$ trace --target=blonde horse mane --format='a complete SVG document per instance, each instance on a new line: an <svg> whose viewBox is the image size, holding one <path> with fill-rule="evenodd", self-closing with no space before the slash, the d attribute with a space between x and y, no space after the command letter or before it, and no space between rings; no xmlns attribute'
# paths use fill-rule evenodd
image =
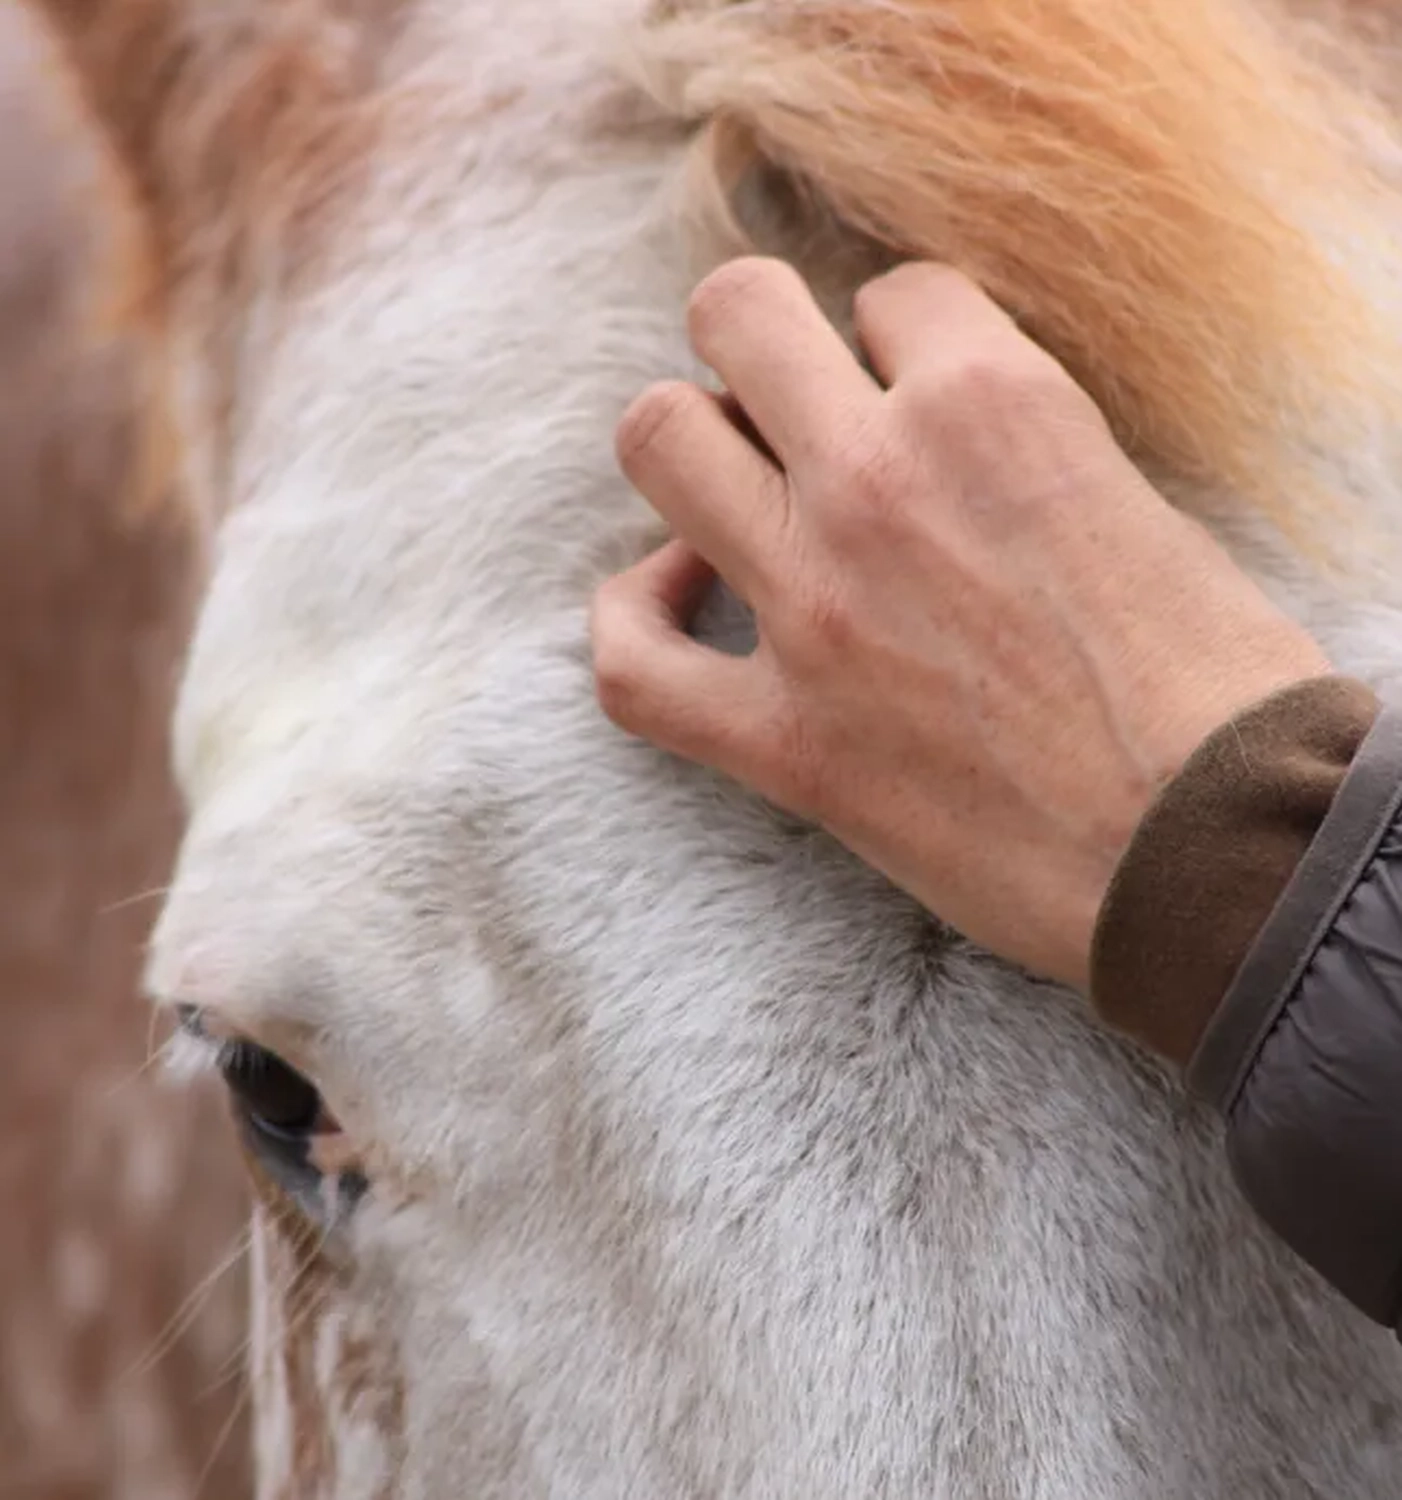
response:
<svg viewBox="0 0 1402 1500"><path fill-rule="evenodd" d="M706 201L723 216L735 187L758 162L781 168L827 214L891 255L947 259L971 273L1086 384L1131 452L1167 475L1228 492L1301 537L1331 507L1316 455L1351 451L1380 422L1397 421L1394 339L1345 257L1383 253L1384 200L1398 195L1375 163L1402 155L1382 93L1392 89L1392 17L1370 0L767 0L659 0L637 51L643 85L670 113L701 126L696 162ZM211 291L247 276L247 244L295 227L299 256L309 254L307 231L369 148L379 111L365 107L375 49L403 18L404 0L375 0L353 46L329 8L253 5L246 29L196 21L186 0L32 0L63 36L148 212L158 267L144 285L168 286L196 266Z"/></svg>
<svg viewBox="0 0 1402 1500"><path fill-rule="evenodd" d="M1196 484L1223 487L1295 534L1329 501L1311 450L1345 451L1369 423L1394 416L1393 341L1364 289L1334 252L1378 243L1381 196L1389 191L1362 142L1390 140L1391 122L1366 77L1378 73L1340 16L1269 14L1249 0L671 0L655 16L640 53L645 86L673 114L700 123L699 168L717 206L757 161L781 167L838 218L897 256L942 258L970 272L1087 385L1135 456ZM1309 27L1331 39L1330 66L1309 59Z"/></svg>

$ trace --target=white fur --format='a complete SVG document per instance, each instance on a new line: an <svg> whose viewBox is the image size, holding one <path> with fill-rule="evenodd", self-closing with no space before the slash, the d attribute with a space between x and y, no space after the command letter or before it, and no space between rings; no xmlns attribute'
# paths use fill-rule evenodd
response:
<svg viewBox="0 0 1402 1500"><path fill-rule="evenodd" d="M602 95L608 54L575 0L442 4L416 22L425 67L462 85L522 83L521 98L412 160L386 160L320 294L284 312L285 330L260 355L230 469L235 500L184 688L178 747L194 816L152 961L154 987L286 1049L372 1156L372 1187L352 1228L353 1296L398 1343L407 1438L393 1494L416 1500L671 1497L1263 1500L1275 1496L1384 1500L1402 1489L1402 1350L1353 1314L1260 1229L1231 1186L1215 1126L1152 1067L1090 1023L1081 1005L957 943L827 840L611 729L594 706L584 625L590 588L656 533L610 455L615 416L647 380L690 370L680 322L688 268L667 211L677 148L654 133L591 145L581 121ZM1402 660L1395 598L1356 607L1283 567L1276 587L1352 666L1388 678ZM336 1500L371 1492L363 1475L337 1484ZM263 1395L263 1440L286 1443Z"/></svg>

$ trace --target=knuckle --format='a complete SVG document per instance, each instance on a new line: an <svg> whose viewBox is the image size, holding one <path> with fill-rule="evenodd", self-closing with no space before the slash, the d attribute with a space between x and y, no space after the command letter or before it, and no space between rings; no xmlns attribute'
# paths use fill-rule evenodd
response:
<svg viewBox="0 0 1402 1500"><path fill-rule="evenodd" d="M845 514L865 524L875 520L888 519L898 511L907 496L911 481L911 464L903 445L887 424L870 423L857 429L845 441L833 464L834 505L838 514Z"/></svg>
<svg viewBox="0 0 1402 1500"><path fill-rule="evenodd" d="M1068 379L1057 366L1029 344L1025 349L1018 341L997 339L979 343L913 382L906 396L920 413L938 413L945 421L976 422L1040 406Z"/></svg>
<svg viewBox="0 0 1402 1500"><path fill-rule="evenodd" d="M643 466L666 440L693 411L700 392L682 382L664 382L649 387L630 404L619 421L615 436L615 449L618 460L624 471L630 473Z"/></svg>
<svg viewBox="0 0 1402 1500"><path fill-rule="evenodd" d="M846 651L853 642L855 632L851 609L846 595L838 589L828 589L814 592L807 604L804 623L806 633L822 658L830 658Z"/></svg>
<svg viewBox="0 0 1402 1500"><path fill-rule="evenodd" d="M913 382L908 393L916 407L950 416L974 414L981 408L998 404L1004 385L1004 375L997 362L982 350L965 350L957 359L945 361Z"/></svg>
<svg viewBox="0 0 1402 1500"><path fill-rule="evenodd" d="M810 584L800 590L794 590L782 610L773 612L769 627L779 654L795 683L811 689L830 674L835 658L840 658L854 640L856 631L850 603L844 591L832 581L822 585Z"/></svg>
<svg viewBox="0 0 1402 1500"><path fill-rule="evenodd" d="M759 256L743 256L726 263L706 277L692 293L687 310L688 327L695 342L707 344L757 301L787 292L799 278L797 272L780 260Z"/></svg>

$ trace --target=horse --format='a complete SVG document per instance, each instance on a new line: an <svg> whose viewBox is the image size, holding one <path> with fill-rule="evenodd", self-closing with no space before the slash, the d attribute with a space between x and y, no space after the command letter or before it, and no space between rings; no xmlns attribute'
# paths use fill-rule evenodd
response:
<svg viewBox="0 0 1402 1500"><path fill-rule="evenodd" d="M654 517L617 474L609 435L630 398L657 376L700 377L685 334L751 275L803 275L844 330L858 282L901 258L937 257L978 280L1087 387L1144 473L1209 528L1345 669L1394 694L1402 664L1402 587L1397 570L1399 149L1386 8L1267 0L597 0L34 0L65 46L147 232L137 267L191 503L214 533L212 565L172 722L188 822L146 971L151 994L179 1016L190 1061L228 1082L253 1185L251 1377L261 1500L654 1495L1098 1500L1395 1495L1402 1466L1402 1355L1256 1223L1232 1184L1216 1121L1079 999L981 952L804 822L615 730L595 700L586 618L597 584L661 539ZM696 629L737 652L753 639L744 605L721 590Z"/></svg>

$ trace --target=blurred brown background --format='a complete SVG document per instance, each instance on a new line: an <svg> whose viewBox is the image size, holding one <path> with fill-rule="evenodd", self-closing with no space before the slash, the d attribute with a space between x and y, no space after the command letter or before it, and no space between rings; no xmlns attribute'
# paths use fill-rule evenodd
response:
<svg viewBox="0 0 1402 1500"><path fill-rule="evenodd" d="M61 107L52 59L17 3L0 2L0 1500L228 1500L248 1494L240 1360L243 1338L242 1186L219 1100L210 1091L190 1093L147 1063L151 1021L137 989L141 955L179 829L166 755L167 716L199 569L196 531L173 494L139 496L135 477L143 425L135 351L97 318L91 293L111 246L110 201L103 195L94 144Z"/></svg>

